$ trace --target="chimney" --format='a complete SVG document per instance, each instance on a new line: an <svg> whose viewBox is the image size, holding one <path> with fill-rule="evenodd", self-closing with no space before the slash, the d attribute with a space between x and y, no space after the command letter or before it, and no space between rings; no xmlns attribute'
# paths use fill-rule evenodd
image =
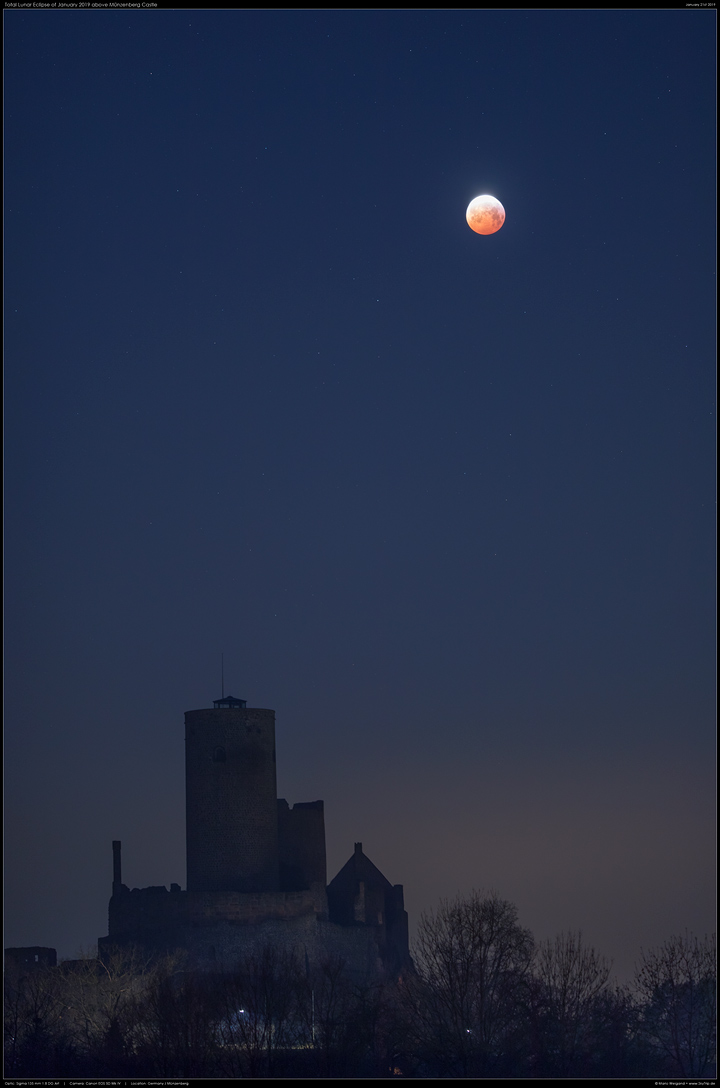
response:
<svg viewBox="0 0 720 1088"><path fill-rule="evenodd" d="M112 842L113 854L113 894L120 891L122 883L121 868L121 841L116 840Z"/></svg>

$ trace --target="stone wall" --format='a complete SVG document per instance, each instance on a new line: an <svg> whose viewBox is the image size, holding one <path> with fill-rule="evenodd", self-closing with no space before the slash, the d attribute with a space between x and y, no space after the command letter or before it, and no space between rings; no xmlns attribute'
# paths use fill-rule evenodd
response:
<svg viewBox="0 0 720 1088"><path fill-rule="evenodd" d="M15 980L36 970L40 970L46 967L55 967L57 963L57 956L56 949L43 946L31 946L25 947L5 948L4 953L4 972L7 980Z"/></svg>
<svg viewBox="0 0 720 1088"><path fill-rule="evenodd" d="M202 970L232 970L241 965L243 960L250 956L260 956L266 948L271 948L276 952L295 956L301 965L309 969L316 968L329 961L341 961L348 974L357 981L366 983L378 981L386 972L378 943L378 934L369 927L347 929L308 914L294 919L273 919L260 924L240 926L225 922L195 928L188 937L186 946L192 963Z"/></svg>
<svg viewBox="0 0 720 1088"><path fill-rule="evenodd" d="M308 889L286 893L186 892L174 884L169 891L163 886L129 890L124 884L110 897L108 935L111 941L159 942L165 945L168 939L176 939L178 927L211 925L221 922L247 926L273 920L287 920L307 915L328 917L324 885L314 884Z"/></svg>
<svg viewBox="0 0 720 1088"><path fill-rule="evenodd" d="M206 892L228 890L243 892L273 892L279 889L276 775L275 750L275 716L272 710L251 708L191 710L185 714L186 732L186 797L187 881L189 891Z"/></svg>
<svg viewBox="0 0 720 1088"><path fill-rule="evenodd" d="M291 809L285 799L278 799L278 824L279 858L281 887L287 890L305 888L321 883L324 889L326 882L326 851L323 801L296 803Z"/></svg>

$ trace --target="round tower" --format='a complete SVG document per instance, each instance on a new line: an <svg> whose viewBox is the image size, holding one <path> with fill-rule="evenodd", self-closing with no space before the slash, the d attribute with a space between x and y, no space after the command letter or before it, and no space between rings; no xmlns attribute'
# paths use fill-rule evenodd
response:
<svg viewBox="0 0 720 1088"><path fill-rule="evenodd" d="M189 892L269 892L278 890L278 831L275 744L275 712L268 709L247 708L245 701L228 696L214 702L214 708L186 712L186 815L187 887Z"/></svg>

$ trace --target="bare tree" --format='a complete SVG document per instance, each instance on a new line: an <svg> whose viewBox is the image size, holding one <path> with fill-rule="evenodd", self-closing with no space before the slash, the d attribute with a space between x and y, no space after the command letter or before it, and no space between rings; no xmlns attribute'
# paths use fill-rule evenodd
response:
<svg viewBox="0 0 720 1088"><path fill-rule="evenodd" d="M126 1061L132 1055L135 1017L138 998L144 991L153 970L148 957L135 948L121 952L106 952L99 958L92 952L83 953L76 959L62 962L56 967L36 967L17 978L6 978L6 1034L8 1067L32 1076L52 1075L56 1076L105 1074L120 1075L126 1071Z"/></svg>
<svg viewBox="0 0 720 1088"><path fill-rule="evenodd" d="M125 1060L131 1052L137 1000L144 992L157 967L149 953L133 946L120 950L107 950L96 957L93 952L82 953L79 958L61 963L58 968L58 984L62 1001L64 1022L73 1039L78 1051L109 1075L123 1072Z"/></svg>
<svg viewBox="0 0 720 1088"><path fill-rule="evenodd" d="M643 953L636 970L635 988L642 1005L642 1028L646 1039L666 1064L669 1073L687 1076L700 1076L706 1072L715 1058L716 1040L716 947L714 934L701 940L686 932L685 936L672 936L661 946Z"/></svg>
<svg viewBox="0 0 720 1088"><path fill-rule="evenodd" d="M532 934L518 924L516 907L493 893L486 896L474 891L468 898L441 902L437 911L422 915L413 954L418 974L406 977L402 989L411 1006L411 1020L425 1064L442 1075L469 1076L507 1075L514 1060L523 1018L522 996L531 965L534 945Z"/></svg>
<svg viewBox="0 0 720 1088"><path fill-rule="evenodd" d="M56 1075L66 1070L58 1067L60 1063L66 1063L67 1071L74 1072L69 1066L75 1057L70 1034L63 1016L64 1009L59 975L56 966L40 965L18 975L7 972L4 982L4 1039L5 1075L39 1077Z"/></svg>
<svg viewBox="0 0 720 1088"><path fill-rule="evenodd" d="M335 955L313 964L299 979L297 1025L301 1030L296 1039L311 1051L315 1075L322 1077L338 1077L359 1076L362 1070L374 1076L378 1070L383 1076L389 1067L388 1048L393 1049L387 1038L393 1022L390 1012L392 986L382 982L362 982L353 977L343 957Z"/></svg>
<svg viewBox="0 0 720 1088"><path fill-rule="evenodd" d="M361 1039L357 1014L357 1003L355 990L347 974L345 962L342 957L327 957L322 963L313 965L302 980L299 991L298 1012L303 1029L305 1042L313 1051L318 1073L324 1076L342 1076Z"/></svg>
<svg viewBox="0 0 720 1088"><path fill-rule="evenodd" d="M259 953L248 956L234 973L218 980L219 991L222 996L223 1008L218 1027L219 1059L223 1076L274 1076L278 1051L294 1042L298 988L298 965L294 956L267 945Z"/></svg>
<svg viewBox="0 0 720 1088"><path fill-rule="evenodd" d="M212 1075L223 1011L222 999L213 976L189 968L183 957L169 957L159 963L143 994L139 997L135 1010L134 1048L139 1072L145 1075L199 1077Z"/></svg>
<svg viewBox="0 0 720 1088"><path fill-rule="evenodd" d="M534 988L532 1005L537 1071L540 1075L566 1077L586 1073L608 1003L598 1000L608 987L611 964L594 950L583 946L581 933L566 933L542 944L537 949L535 963L535 978L538 985Z"/></svg>

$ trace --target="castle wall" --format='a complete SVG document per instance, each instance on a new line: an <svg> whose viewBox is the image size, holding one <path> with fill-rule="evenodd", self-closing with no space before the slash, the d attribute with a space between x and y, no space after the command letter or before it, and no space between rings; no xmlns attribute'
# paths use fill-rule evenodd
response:
<svg viewBox="0 0 720 1088"><path fill-rule="evenodd" d="M261 924L274 919L285 921L307 915L327 917L327 909L324 885L316 884L307 889L291 892L238 893L234 892L184 892L175 884L169 892L163 886L129 890L125 885L110 898L108 936L111 941L161 943L176 939L178 927L202 927L225 923L244 926Z"/></svg>
<svg viewBox="0 0 720 1088"><path fill-rule="evenodd" d="M108 938L110 942L125 941L142 943L143 939L152 941L161 930L167 930L171 942L178 927L187 921L187 894L174 883L170 892L163 886L129 890L124 884L114 891L109 903L108 916Z"/></svg>
<svg viewBox="0 0 720 1088"><path fill-rule="evenodd" d="M274 919L286 920L305 915L327 914L324 887L316 885L310 889L288 892L242 894L236 893L188 894L187 909L188 920L194 925L205 925L223 922L246 925L257 924Z"/></svg>
<svg viewBox="0 0 720 1088"><path fill-rule="evenodd" d="M123 927L98 941L99 954L134 944L160 954L181 950L187 957L188 965L200 970L229 972L238 968L250 957L259 957L269 948L279 953L294 955L303 967L316 968L333 959L341 960L350 976L360 982L376 981L385 971L383 930L373 927L340 927L315 913L315 895L303 892L288 896L248 896L246 904L220 899L211 904L208 897L201 896L195 906L195 917L191 919L189 908L172 916L171 893L165 893L164 902L168 913L163 923L158 913L150 925L151 913L142 910L141 898L150 889L142 889L134 896L128 891ZM155 908L163 903L163 897L155 894ZM262 911L253 914L253 908L259 905ZM387 963L391 973L395 964Z"/></svg>
<svg viewBox="0 0 720 1088"><path fill-rule="evenodd" d="M278 799L278 832L281 887L288 889L306 888L314 884L326 885L326 856L324 814L324 805L322 801L296 803L291 809L285 799Z"/></svg>
<svg viewBox="0 0 720 1088"><path fill-rule="evenodd" d="M369 928L346 929L308 914L289 920L274 919L250 926L234 926L226 922L194 929L187 945L193 964L203 970L234 970L251 956L259 957L268 947L279 953L294 955L302 966L313 970L332 960L341 960L347 973L358 982L375 982L384 975L384 965L376 932Z"/></svg>
<svg viewBox="0 0 720 1088"><path fill-rule="evenodd" d="M192 892L232 891L243 892L274 892L279 888L274 711L254 708L225 708L189 711L185 714L186 732L186 806L188 890Z"/></svg>
<svg viewBox="0 0 720 1088"><path fill-rule="evenodd" d="M22 976L37 970L57 966L57 954L54 948L43 946L31 946L25 947L5 948L4 953L4 974L10 981Z"/></svg>

